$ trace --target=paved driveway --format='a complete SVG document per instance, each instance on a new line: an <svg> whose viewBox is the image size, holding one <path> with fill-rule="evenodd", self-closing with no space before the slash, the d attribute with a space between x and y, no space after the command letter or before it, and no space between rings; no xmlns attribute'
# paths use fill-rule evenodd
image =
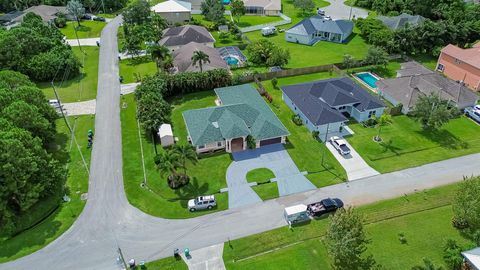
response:
<svg viewBox="0 0 480 270"><path fill-rule="evenodd" d="M262 168L268 168L275 174L276 180L279 190L279 195L284 196L317 188L299 171L299 170L287 152L281 144L275 144L256 149L239 152L233 154L234 160L227 170L227 181L229 193L229 208L235 208L260 202L261 200L248 184L246 178L246 174L253 169Z"/></svg>
<svg viewBox="0 0 480 270"><path fill-rule="evenodd" d="M344 4L344 0L326 0L332 4L328 6L321 9L325 10L327 16L331 16L331 18L335 20L338 19L350 19L354 17L357 18L366 18L368 15L368 11L366 10L354 7L353 8Z"/></svg>
<svg viewBox="0 0 480 270"><path fill-rule="evenodd" d="M349 147L351 152L349 155L343 156L334 148L330 142L326 142L326 146L339 162L346 171L348 180L354 180L362 178L370 177L371 176L378 175L379 173L368 165L363 159L348 142L346 142L348 147Z"/></svg>
<svg viewBox="0 0 480 270"><path fill-rule="evenodd" d="M100 42L100 38L86 38L84 39L67 39L66 42L68 44L71 46L97 46L96 42Z"/></svg>

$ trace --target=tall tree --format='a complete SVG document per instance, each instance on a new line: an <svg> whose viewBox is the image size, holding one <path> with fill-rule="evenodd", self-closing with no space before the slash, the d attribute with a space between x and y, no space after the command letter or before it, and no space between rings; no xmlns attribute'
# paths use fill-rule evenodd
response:
<svg viewBox="0 0 480 270"><path fill-rule="evenodd" d="M123 14L123 19L126 24L142 24L148 21L149 21L151 12L149 2L145 0L137 0L131 4L126 8L122 14Z"/></svg>
<svg viewBox="0 0 480 270"><path fill-rule="evenodd" d="M222 23L225 21L224 15L225 9L224 5L222 4L220 0L207 0L201 3L201 11L205 18L210 21L217 23L217 24Z"/></svg>
<svg viewBox="0 0 480 270"><path fill-rule="evenodd" d="M181 165L181 167L184 171L184 176L187 177L187 162L190 162L195 165L198 161L198 159L197 154L195 149L192 145L188 144L177 144L174 146L174 150L178 157L179 162Z"/></svg>
<svg viewBox="0 0 480 270"><path fill-rule="evenodd" d="M451 106L449 101L443 99L438 95L434 93L429 94L431 95L423 95L419 97L410 113L415 119L421 123L423 128L426 129L435 130L440 128L447 123L453 118L459 114L459 110L455 106Z"/></svg>
<svg viewBox="0 0 480 270"><path fill-rule="evenodd" d="M353 208L341 208L333 215L329 217L329 223L325 239L328 254L332 260L332 267L337 270L359 270L370 269L376 264L371 256L365 256L364 254L367 249L367 245L370 241L367 237L363 227L363 217L356 213Z"/></svg>
<svg viewBox="0 0 480 270"><path fill-rule="evenodd" d="M245 7L244 2L240 0L233 0L230 5L231 6L230 10L233 17L236 19L237 23L241 22L240 21L241 16L245 15L246 10Z"/></svg>
<svg viewBox="0 0 480 270"><path fill-rule="evenodd" d="M462 229L466 229L472 233L480 232L480 200L479 196L480 192L480 177L470 177L461 182L453 198L452 206L454 215L452 221L455 227Z"/></svg>
<svg viewBox="0 0 480 270"><path fill-rule="evenodd" d="M384 67L388 64L388 60L389 61L387 52L382 48L374 46L373 46L368 49L367 54L365 60L366 63L377 66L384 66Z"/></svg>
<svg viewBox="0 0 480 270"><path fill-rule="evenodd" d="M210 63L209 55L202 51L197 50L195 51L194 51L193 55L191 58L193 65L195 65L198 63L200 70L200 72L203 72L203 64L208 63Z"/></svg>
<svg viewBox="0 0 480 270"><path fill-rule="evenodd" d="M154 60L156 64L158 72L160 72L164 70L164 68L165 60L169 58L170 54L170 52L168 48L164 46L160 45L152 45L154 46L149 46L148 50L151 56L152 60Z"/></svg>
<svg viewBox="0 0 480 270"><path fill-rule="evenodd" d="M391 124L392 122L392 118L390 114L384 113L379 117L375 117L377 130L377 134L374 139L377 142L383 141L382 140L380 136L382 128L383 127Z"/></svg>
<svg viewBox="0 0 480 270"><path fill-rule="evenodd" d="M312 1L314 0L294 0L293 5L294 3L294 7L299 9L302 11L303 15L306 15L311 13L312 9L314 9L315 5L316 4Z"/></svg>
<svg viewBox="0 0 480 270"><path fill-rule="evenodd" d="M349 54L344 54L343 59L343 64L347 71L354 66L356 61L355 60L353 56Z"/></svg>
<svg viewBox="0 0 480 270"><path fill-rule="evenodd" d="M154 133L156 129L160 127L161 124L170 122L171 110L170 104L163 99L160 93L145 93L137 102L137 118L142 126L143 126L146 132Z"/></svg>
<svg viewBox="0 0 480 270"><path fill-rule="evenodd" d="M80 22L85 13L85 9L82 4L79 0L72 0L67 3L67 10L69 14L73 15L78 24L78 26L81 26Z"/></svg>

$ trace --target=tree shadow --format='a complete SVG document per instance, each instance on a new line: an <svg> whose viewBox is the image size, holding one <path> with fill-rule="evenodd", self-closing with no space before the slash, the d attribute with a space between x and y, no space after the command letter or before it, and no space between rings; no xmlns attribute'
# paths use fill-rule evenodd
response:
<svg viewBox="0 0 480 270"><path fill-rule="evenodd" d="M466 149L469 148L469 143L460 139L447 130L443 129L439 130L428 130L422 129L421 131L417 131L417 133L421 135L427 139L439 145L443 148L454 150L462 149Z"/></svg>
<svg viewBox="0 0 480 270"><path fill-rule="evenodd" d="M188 200L203 195L207 195L205 194L209 189L209 184L207 183L200 184L197 178L193 176L193 179L191 179L189 184L174 191L178 198L174 199L175 200L180 200L180 203L183 208L187 208L187 206Z"/></svg>
<svg viewBox="0 0 480 270"><path fill-rule="evenodd" d="M394 153L396 155L400 155L401 153L399 152L403 149L399 147L393 145L393 141L391 139L387 142L383 141L378 144L382 147L384 148L383 153L386 153L388 151Z"/></svg>
<svg viewBox="0 0 480 270"><path fill-rule="evenodd" d="M78 32L90 32L92 30L91 27L83 25L77 26L79 25L75 26L75 30Z"/></svg>
<svg viewBox="0 0 480 270"><path fill-rule="evenodd" d="M126 62L126 65L129 66L135 66L146 63L152 62L152 59L148 56L142 56L138 57L129 57Z"/></svg>

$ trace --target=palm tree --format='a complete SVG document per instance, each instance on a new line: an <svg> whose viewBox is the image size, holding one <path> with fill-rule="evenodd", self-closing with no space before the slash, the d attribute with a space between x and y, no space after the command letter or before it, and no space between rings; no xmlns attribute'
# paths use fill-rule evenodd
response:
<svg viewBox="0 0 480 270"><path fill-rule="evenodd" d="M376 142L380 142L381 140L380 134L383 126L386 126L392 123L392 118L390 114L384 113L379 118L375 117L375 119L377 123L376 125L378 129L378 132L374 139Z"/></svg>
<svg viewBox="0 0 480 270"><path fill-rule="evenodd" d="M191 59L193 63L193 65L199 64L200 72L203 72L203 64L206 63L210 63L209 55L208 55L202 51L198 51L198 49L196 52L195 50Z"/></svg>
<svg viewBox="0 0 480 270"><path fill-rule="evenodd" d="M163 176L168 175L167 179L168 185L172 188L177 188L178 186L177 180L178 176L177 169L183 165L180 162L178 154L172 150L166 150L168 151L163 151L155 157L155 161L156 167L160 172Z"/></svg>
<svg viewBox="0 0 480 270"><path fill-rule="evenodd" d="M184 176L186 177L187 176L186 171L186 164L188 160L194 164L198 162L197 154L194 147L188 144L179 144L174 146L174 151L177 156L178 156L178 160L182 167L184 171Z"/></svg>
<svg viewBox="0 0 480 270"><path fill-rule="evenodd" d="M163 69L164 61L170 57L171 57L169 49L167 47L159 45L153 45L149 47L149 52L152 58L155 62L157 67L158 72L161 72Z"/></svg>

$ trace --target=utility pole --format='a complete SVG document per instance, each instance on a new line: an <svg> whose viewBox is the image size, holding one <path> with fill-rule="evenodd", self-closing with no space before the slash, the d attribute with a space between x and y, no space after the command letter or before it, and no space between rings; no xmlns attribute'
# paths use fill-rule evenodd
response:
<svg viewBox="0 0 480 270"><path fill-rule="evenodd" d="M102 4L103 13L105 14L106 13L105 10L104 0L101 0Z"/></svg>
<svg viewBox="0 0 480 270"><path fill-rule="evenodd" d="M119 254L119 258L118 258L121 262L125 268L126 269L128 269L128 267L122 252L121 248L118 245L118 250L117 250Z"/></svg>

